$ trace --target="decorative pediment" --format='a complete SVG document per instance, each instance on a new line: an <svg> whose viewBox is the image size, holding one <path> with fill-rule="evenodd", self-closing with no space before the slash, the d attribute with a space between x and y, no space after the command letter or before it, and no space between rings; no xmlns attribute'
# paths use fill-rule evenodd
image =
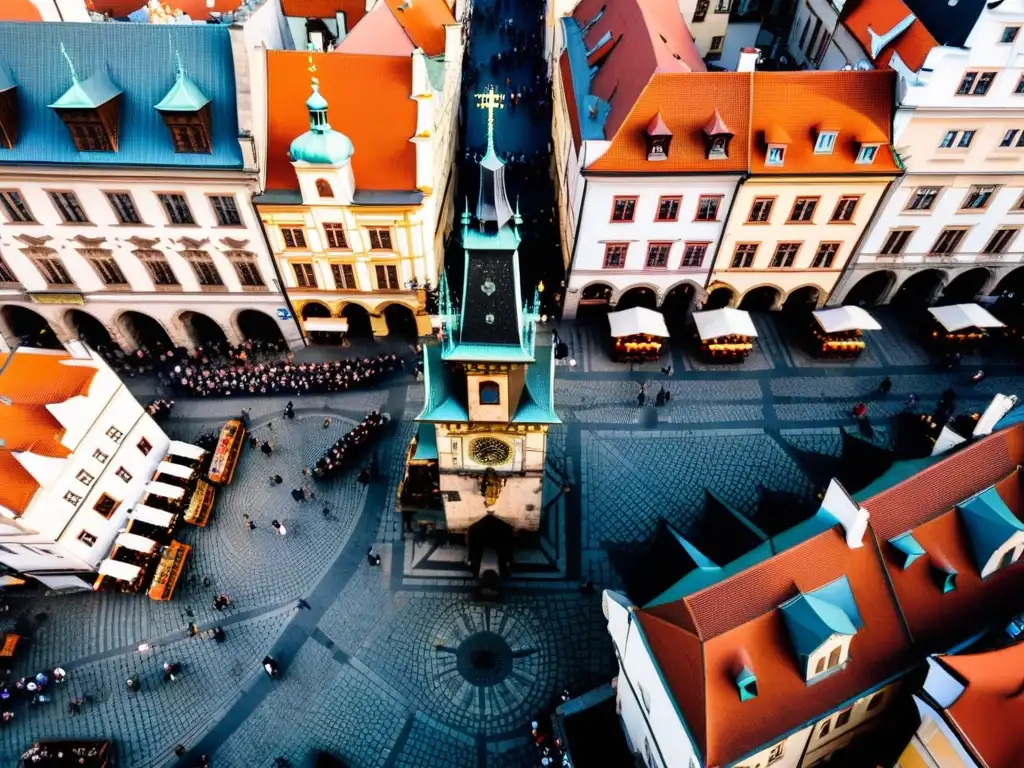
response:
<svg viewBox="0 0 1024 768"><path fill-rule="evenodd" d="M102 236L94 238L86 237L82 235L78 235L72 239L72 240L88 248L95 248L100 247L105 244L107 238Z"/></svg>
<svg viewBox="0 0 1024 768"><path fill-rule="evenodd" d="M160 241L160 238L149 239L137 236L133 236L130 238L126 239L126 242L136 247L136 248L149 249L155 248Z"/></svg>
<svg viewBox="0 0 1024 768"><path fill-rule="evenodd" d="M222 245L232 250L244 250L248 245L250 241L246 239L236 239L228 237L224 237L219 241Z"/></svg>
<svg viewBox="0 0 1024 768"><path fill-rule="evenodd" d="M197 240L186 237L182 237L176 241L182 248L189 250L198 250L203 248L210 243L210 239Z"/></svg>
<svg viewBox="0 0 1024 768"><path fill-rule="evenodd" d="M52 236L46 235L37 237L25 234L17 234L13 237L26 245L35 247L42 246L53 239Z"/></svg>

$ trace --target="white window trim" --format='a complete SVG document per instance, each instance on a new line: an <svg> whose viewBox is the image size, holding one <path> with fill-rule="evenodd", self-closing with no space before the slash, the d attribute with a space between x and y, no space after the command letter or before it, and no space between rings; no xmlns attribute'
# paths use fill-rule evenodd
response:
<svg viewBox="0 0 1024 768"><path fill-rule="evenodd" d="M815 154L832 154L838 137L838 131L820 131L817 135L814 151Z"/></svg>
<svg viewBox="0 0 1024 768"><path fill-rule="evenodd" d="M765 166L780 167L784 165L785 158L786 146L778 144L768 144L765 161ZM771 161L771 155L774 149L780 151L780 158L778 162Z"/></svg>
<svg viewBox="0 0 1024 768"><path fill-rule="evenodd" d="M881 144L861 144L859 148L857 157L856 164L873 164L881 147ZM866 158L865 153L870 150L872 150L870 159Z"/></svg>

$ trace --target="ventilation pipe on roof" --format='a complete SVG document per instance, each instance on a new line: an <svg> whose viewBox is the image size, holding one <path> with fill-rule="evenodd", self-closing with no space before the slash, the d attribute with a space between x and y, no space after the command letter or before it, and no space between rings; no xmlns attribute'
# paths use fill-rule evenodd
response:
<svg viewBox="0 0 1024 768"><path fill-rule="evenodd" d="M761 49L748 47L741 50L737 66L737 72L752 72L756 70L757 65L761 60Z"/></svg>
<svg viewBox="0 0 1024 768"><path fill-rule="evenodd" d="M845 528L847 546L852 549L863 546L863 541L866 531L869 516L868 512L857 504L843 487L836 479L832 479L822 501L820 511L827 513Z"/></svg>

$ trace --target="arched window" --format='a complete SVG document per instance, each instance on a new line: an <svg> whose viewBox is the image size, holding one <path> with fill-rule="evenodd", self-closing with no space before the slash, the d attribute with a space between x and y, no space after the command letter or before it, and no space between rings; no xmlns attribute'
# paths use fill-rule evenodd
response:
<svg viewBox="0 0 1024 768"><path fill-rule="evenodd" d="M333 190L330 184L326 179L321 178L316 180L316 189L319 196L323 198L333 198L334 196Z"/></svg>
<svg viewBox="0 0 1024 768"><path fill-rule="evenodd" d="M491 381L486 381L479 384L479 401L481 405L495 405L500 404L500 389L498 383Z"/></svg>

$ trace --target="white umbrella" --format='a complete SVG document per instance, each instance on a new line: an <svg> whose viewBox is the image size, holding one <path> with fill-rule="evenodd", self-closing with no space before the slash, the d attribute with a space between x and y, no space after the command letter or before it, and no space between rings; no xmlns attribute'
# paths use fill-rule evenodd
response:
<svg viewBox="0 0 1024 768"><path fill-rule="evenodd" d="M656 311L641 307L635 307L630 309L609 313L608 317L612 338L618 338L640 334L666 338L670 336L662 314Z"/></svg>
<svg viewBox="0 0 1024 768"><path fill-rule="evenodd" d="M757 333L751 317L748 312L733 308L720 308L722 309L711 310L694 313L693 317L701 340L705 341L732 335L756 337Z"/></svg>
<svg viewBox="0 0 1024 768"><path fill-rule="evenodd" d="M872 315L862 308L857 306L844 306L831 309L813 311L813 315L826 334L854 330L881 330L882 327Z"/></svg>
<svg viewBox="0 0 1024 768"><path fill-rule="evenodd" d="M973 327L982 328L1001 327L1005 325L996 318L987 310L975 303L970 303L928 308L930 312L946 330L951 332Z"/></svg>

